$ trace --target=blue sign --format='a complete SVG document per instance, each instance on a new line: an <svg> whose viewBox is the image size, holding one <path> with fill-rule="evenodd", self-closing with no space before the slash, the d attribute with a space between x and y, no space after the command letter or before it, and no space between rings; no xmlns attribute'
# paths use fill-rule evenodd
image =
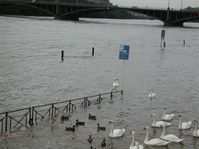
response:
<svg viewBox="0 0 199 149"><path fill-rule="evenodd" d="M128 60L129 58L129 52L130 46L128 45L120 45L119 58L119 59Z"/></svg>

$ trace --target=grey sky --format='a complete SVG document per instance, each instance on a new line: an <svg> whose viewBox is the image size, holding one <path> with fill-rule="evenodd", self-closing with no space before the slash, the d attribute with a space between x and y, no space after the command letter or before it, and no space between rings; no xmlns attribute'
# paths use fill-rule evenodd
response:
<svg viewBox="0 0 199 149"><path fill-rule="evenodd" d="M126 6L130 7L132 6L145 7L147 6L148 8L152 7L163 8L167 8L168 6L168 2L169 0L111 0L109 1L116 5L121 6ZM184 8L189 6L194 7L199 7L199 0L170 0L170 4L170 8L180 9L181 7L181 2L183 2L183 3L182 7Z"/></svg>

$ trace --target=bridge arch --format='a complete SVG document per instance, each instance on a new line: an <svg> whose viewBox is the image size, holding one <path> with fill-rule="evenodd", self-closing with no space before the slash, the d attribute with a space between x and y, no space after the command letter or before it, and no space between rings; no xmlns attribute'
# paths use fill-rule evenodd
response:
<svg viewBox="0 0 199 149"><path fill-rule="evenodd" d="M196 16L192 17L188 17L176 20L176 21L173 22L175 23L182 23L196 20L199 20L199 16Z"/></svg>
<svg viewBox="0 0 199 149"><path fill-rule="evenodd" d="M78 18L90 13L99 12L108 12L112 11L110 12L118 11L133 12L147 16L151 18L159 20L163 22L165 21L153 15L142 13L138 11L138 12L134 10L124 8L110 7L112 8L106 7L102 7L100 8L92 8L82 9L70 12L65 13L61 15L60 14L60 19L78 20Z"/></svg>

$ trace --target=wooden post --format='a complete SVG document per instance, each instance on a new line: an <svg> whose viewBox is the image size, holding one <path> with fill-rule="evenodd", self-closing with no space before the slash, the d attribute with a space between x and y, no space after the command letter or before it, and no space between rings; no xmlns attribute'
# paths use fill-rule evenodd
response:
<svg viewBox="0 0 199 149"><path fill-rule="evenodd" d="M94 56L94 47L92 47L92 56Z"/></svg>
<svg viewBox="0 0 199 149"><path fill-rule="evenodd" d="M186 43L184 39L183 42L184 47Z"/></svg>
<svg viewBox="0 0 199 149"><path fill-rule="evenodd" d="M64 51L62 49L61 54L61 60L64 61Z"/></svg>
<svg viewBox="0 0 199 149"><path fill-rule="evenodd" d="M163 45L165 49L166 46L166 42L165 41Z"/></svg>

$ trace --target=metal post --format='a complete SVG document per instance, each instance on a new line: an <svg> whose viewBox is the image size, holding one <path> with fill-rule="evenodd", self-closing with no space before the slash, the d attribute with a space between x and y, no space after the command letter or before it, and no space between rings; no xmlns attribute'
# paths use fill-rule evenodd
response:
<svg viewBox="0 0 199 149"><path fill-rule="evenodd" d="M52 107L51 116L52 120L54 117L54 105L53 103L51 109Z"/></svg>
<svg viewBox="0 0 199 149"><path fill-rule="evenodd" d="M111 90L110 97L112 100L113 95L112 91Z"/></svg>
<svg viewBox="0 0 199 149"><path fill-rule="evenodd" d="M8 112L6 112L5 119L5 132L7 133L8 120Z"/></svg>
<svg viewBox="0 0 199 149"><path fill-rule="evenodd" d="M11 130L12 124L11 120L12 121L10 116L10 132Z"/></svg>
<svg viewBox="0 0 199 149"><path fill-rule="evenodd" d="M183 4L183 0L181 0L181 6L180 10L182 10Z"/></svg>
<svg viewBox="0 0 199 149"><path fill-rule="evenodd" d="M125 72L124 74L125 70L125 60L123 60L123 76L122 80L123 78L122 85L122 90L124 90L124 80L125 82L124 78Z"/></svg>
<svg viewBox="0 0 199 149"><path fill-rule="evenodd" d="M4 124L3 123L3 118L1 121L1 132L3 135L3 128Z"/></svg>
<svg viewBox="0 0 199 149"><path fill-rule="evenodd" d="M68 108L69 114L70 116L71 110L71 100L69 100L69 105L68 103L69 108L68 106L69 110Z"/></svg>

